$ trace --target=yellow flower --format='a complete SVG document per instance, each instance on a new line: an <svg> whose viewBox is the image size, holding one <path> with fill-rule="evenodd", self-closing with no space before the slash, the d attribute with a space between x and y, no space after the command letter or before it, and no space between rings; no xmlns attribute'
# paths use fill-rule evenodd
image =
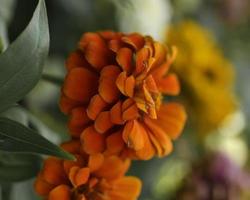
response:
<svg viewBox="0 0 250 200"><path fill-rule="evenodd" d="M174 26L170 27L167 38L167 42L172 44L178 46L179 52L173 67L172 70L178 75L182 85L182 99L186 105L190 116L192 125L196 127L198 132L203 135L212 131L218 128L227 115L236 110L236 101L233 92L232 87L234 80L234 72L230 63L223 55L211 34L204 28L192 21L184 21Z"/></svg>

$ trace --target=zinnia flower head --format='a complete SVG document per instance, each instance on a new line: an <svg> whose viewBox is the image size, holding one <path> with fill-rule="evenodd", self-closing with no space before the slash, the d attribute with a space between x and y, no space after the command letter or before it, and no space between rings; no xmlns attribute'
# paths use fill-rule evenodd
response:
<svg viewBox="0 0 250 200"><path fill-rule="evenodd" d="M130 160L122 160L115 156L106 157L101 154L90 155L90 156L80 151L80 144L79 140L72 140L72 141L62 144L62 147L69 152L74 154L77 159L76 161L71 161L63 160L53 157L48 158L45 162L43 168L36 179L35 186L36 192L47 200L124 200L136 200L141 190L141 184L140 180L134 177L124 176L130 164Z"/></svg>
<svg viewBox="0 0 250 200"><path fill-rule="evenodd" d="M172 148L172 139L176 139L181 132L185 122L186 116L183 107L177 103L162 103L162 95L178 95L180 88L176 75L168 72L168 70L175 57L176 51L174 47L171 52L163 45L155 41L150 36L145 37L137 33L127 34L105 31L107 32L89 33L85 33L82 37L78 45L78 49L71 54L68 59L66 64L67 68L67 75L62 90L62 95L60 103L61 110L71 117L68 126L73 137L80 137L84 151L90 154L103 153L106 155L117 155L125 157L144 159L148 159L156 155L163 156L171 152Z"/></svg>
<svg viewBox="0 0 250 200"><path fill-rule="evenodd" d="M234 78L233 80L234 73L233 68L228 60L223 55L210 32L194 22L190 21L185 21L170 27L167 37L167 42L178 46L180 50L172 69L178 76L183 86L182 95L182 99L185 104L194 127L197 127L198 132L203 135L213 131L220 126L227 116L236 110L236 101L233 89Z"/></svg>

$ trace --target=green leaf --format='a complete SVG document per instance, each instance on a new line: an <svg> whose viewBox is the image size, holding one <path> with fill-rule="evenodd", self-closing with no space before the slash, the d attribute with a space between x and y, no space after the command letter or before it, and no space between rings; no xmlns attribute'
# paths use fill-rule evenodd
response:
<svg viewBox="0 0 250 200"><path fill-rule="evenodd" d="M36 153L56 156L62 158L72 160L74 160L74 156L73 156L56 145L52 143L43 137L33 130L26 127L12 120L5 118L0 118L0 150L11 152L23 152Z"/></svg>
<svg viewBox="0 0 250 200"><path fill-rule="evenodd" d="M37 7L29 24L23 32L0 56L0 112L6 109L10 106L16 102L20 100L32 89L41 77L42 67L47 56L49 47L49 35L47 18L46 9L45 5L44 0L39 0Z"/></svg>
<svg viewBox="0 0 250 200"><path fill-rule="evenodd" d="M39 172L42 161L41 157L37 155L27 154L16 154L12 153L0 152L0 183L13 182L21 181L29 179L37 175L38 171Z"/></svg>

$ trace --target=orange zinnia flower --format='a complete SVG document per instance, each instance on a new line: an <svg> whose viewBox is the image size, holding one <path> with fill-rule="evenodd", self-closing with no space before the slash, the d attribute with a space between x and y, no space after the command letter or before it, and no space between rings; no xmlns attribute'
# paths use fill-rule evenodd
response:
<svg viewBox="0 0 250 200"><path fill-rule="evenodd" d="M133 158L142 159L151 159L154 155L163 156L171 152L172 148L172 140L177 138L182 130L186 119L186 115L182 106L177 103L162 103L162 94L169 95L177 95L180 89L176 75L167 73L171 63L172 63L176 54L176 49L173 47L172 54L161 44L155 41L149 36L144 37L137 33L127 34L112 32L108 32L88 33L84 34L79 43L77 50L70 55L66 63L67 69L67 75L62 90L62 94L60 104L61 110L66 114L70 115L68 126L73 137L80 137L84 149L88 154L103 153L106 155L116 155Z"/></svg>
<svg viewBox="0 0 250 200"><path fill-rule="evenodd" d="M66 150L74 154L77 159L76 161L71 161L63 160L53 157L48 158L45 162L43 168L36 179L35 186L36 192L47 200L120 200L136 200L141 190L141 183L139 179L132 177L124 176L130 164L130 160L122 160L115 156L106 157L101 154L87 155L85 153L79 152L80 146L79 140L73 140L63 144L62 147Z"/></svg>

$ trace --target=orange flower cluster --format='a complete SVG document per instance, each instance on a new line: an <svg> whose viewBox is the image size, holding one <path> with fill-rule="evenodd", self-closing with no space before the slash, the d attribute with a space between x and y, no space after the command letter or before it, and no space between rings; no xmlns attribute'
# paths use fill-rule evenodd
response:
<svg viewBox="0 0 250 200"><path fill-rule="evenodd" d="M169 95L177 95L180 91L178 80L175 74L168 73L168 70L176 55L176 49L172 48L172 54L161 44L155 41L149 36L144 37L137 33L127 34L105 31L107 32L89 33L84 34L78 45L78 49L70 55L66 63L67 69L67 75L62 90L62 95L60 103L61 110L70 117L68 125L71 135L75 138L80 138L82 147L86 153L91 154L102 153L105 155L117 155L121 157L141 159L146 160L151 158L155 155L160 156L164 156L168 154L172 151L172 141L178 137L182 130L186 119L186 115L182 106L177 103L162 103L162 94Z"/></svg>
<svg viewBox="0 0 250 200"><path fill-rule="evenodd" d="M124 176L130 165L130 159L138 159L147 160L156 155L161 156L169 154L172 149L172 141L178 137L182 130L186 120L186 115L183 107L177 103L162 103L162 94L171 95L177 95L180 89L177 77L173 74L167 74L168 70L175 57L176 51L174 47L171 55L164 46L149 37L144 37L137 33L129 34L110 32L101 32L97 33L85 33L79 42L78 49L71 54L66 62L67 74L62 90L60 105L61 111L70 116L68 126L72 140L62 145L65 150L75 155L77 161L68 161L55 158L48 158L35 183L35 188L38 194L49 200L136 200L141 190L141 182L137 178Z"/></svg>
<svg viewBox="0 0 250 200"><path fill-rule="evenodd" d="M44 164L43 168L39 174L35 184L35 189L38 194L49 200L123 200L136 200L141 190L141 182L136 177L123 177L131 162L127 159L123 160L116 156L112 156L106 157L102 154L88 155L80 150L80 140L73 140L61 145L66 150L74 154L77 159L76 161L68 161L52 157L47 159Z"/></svg>

